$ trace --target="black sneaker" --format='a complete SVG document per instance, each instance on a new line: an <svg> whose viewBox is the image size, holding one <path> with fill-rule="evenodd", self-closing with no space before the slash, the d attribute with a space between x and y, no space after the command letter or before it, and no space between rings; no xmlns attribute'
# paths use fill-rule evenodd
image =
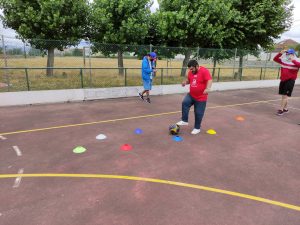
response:
<svg viewBox="0 0 300 225"><path fill-rule="evenodd" d="M144 96L140 93L138 93L140 98L144 101Z"/></svg>
<svg viewBox="0 0 300 225"><path fill-rule="evenodd" d="M277 113L278 116L282 116L284 113L284 111L282 110L278 110Z"/></svg>
<svg viewBox="0 0 300 225"><path fill-rule="evenodd" d="M290 111L287 109L283 109L284 114L285 113L288 113Z"/></svg>
<svg viewBox="0 0 300 225"><path fill-rule="evenodd" d="M151 103L150 98L148 98L145 100L149 103Z"/></svg>

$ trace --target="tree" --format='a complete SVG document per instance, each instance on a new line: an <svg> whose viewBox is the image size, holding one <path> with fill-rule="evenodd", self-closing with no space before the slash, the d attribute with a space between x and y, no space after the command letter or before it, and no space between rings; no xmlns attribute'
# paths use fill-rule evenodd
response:
<svg viewBox="0 0 300 225"><path fill-rule="evenodd" d="M83 50L82 49L78 49L77 47L72 51L72 55L75 56L83 56Z"/></svg>
<svg viewBox="0 0 300 225"><path fill-rule="evenodd" d="M235 51L231 49L225 49L221 48L223 49L199 49L197 56L200 58L207 59L212 59L213 63L213 70L212 74L213 78L215 76L215 72L216 64L222 62L223 60L232 58L235 54Z"/></svg>
<svg viewBox="0 0 300 225"><path fill-rule="evenodd" d="M166 41L166 44L170 46L181 46L186 48L182 48L185 58L183 62L181 76L185 75L187 63L196 47L207 48L218 48L222 47L223 41L225 38L233 36L234 30L227 24L235 17L236 11L232 9L232 0L221 0L217 1L211 0L196 1L184 0L160 0L160 9L158 10L159 18L159 31Z"/></svg>
<svg viewBox="0 0 300 225"><path fill-rule="evenodd" d="M298 57L299 56L300 50L300 44L298 44L295 48L295 49L298 53Z"/></svg>
<svg viewBox="0 0 300 225"><path fill-rule="evenodd" d="M13 49L8 49L7 51L7 55L22 55L23 54L23 50L20 48L11 48Z"/></svg>
<svg viewBox="0 0 300 225"><path fill-rule="evenodd" d="M53 69L51 69L54 65L54 50L56 49L63 50L66 46L75 45L79 42L78 40L84 36L85 27L87 22L88 6L88 0L53 0L49 1L31 0L0 0L0 5L3 10L3 15L1 18L5 26L16 30L18 34L23 40L27 40L32 46L45 52L48 56L47 61L47 76L53 76ZM64 40L62 41L52 41L54 40Z"/></svg>
<svg viewBox="0 0 300 225"><path fill-rule="evenodd" d="M278 39L280 35L290 27L293 7L290 0L247 0L239 1L237 0L233 2L233 9L238 12L236 15L228 24L231 28L235 30L237 35L225 38L223 46L227 48L235 48L239 49L238 53L239 59L239 76L242 76L243 56L251 52L251 54L257 55L261 48L265 50L272 49L275 39ZM235 37L234 41L231 40Z"/></svg>
<svg viewBox="0 0 300 225"><path fill-rule="evenodd" d="M92 3L91 26L90 24L91 29L90 36L92 41L94 41L93 46L93 50L100 51L104 54L107 55L114 53L118 53L118 60L119 74L123 75L123 53L125 45L130 45L143 44L148 34L149 26L150 8L153 1L147 0L96 0ZM105 44L97 44L97 42L101 42Z"/></svg>

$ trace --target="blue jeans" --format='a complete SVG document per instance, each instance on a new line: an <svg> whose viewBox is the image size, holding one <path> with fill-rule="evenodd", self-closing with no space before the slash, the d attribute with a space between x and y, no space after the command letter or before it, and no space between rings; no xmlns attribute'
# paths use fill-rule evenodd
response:
<svg viewBox="0 0 300 225"><path fill-rule="evenodd" d="M187 94L184 99L182 103L182 121L187 122L188 122L189 112L191 106L194 105L195 123L194 128L196 129L200 129L202 120L206 107L206 101L198 101L191 97L190 94Z"/></svg>

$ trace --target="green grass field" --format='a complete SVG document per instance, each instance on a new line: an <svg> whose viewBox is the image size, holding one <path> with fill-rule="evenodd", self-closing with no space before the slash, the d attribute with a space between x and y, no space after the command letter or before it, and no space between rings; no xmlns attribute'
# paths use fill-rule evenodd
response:
<svg viewBox="0 0 300 225"><path fill-rule="evenodd" d="M54 69L54 77L46 77L46 69L33 69L40 68L46 67L47 57L35 57L33 58L8 58L8 67L14 67L18 68L27 67L28 84L27 82L25 69L0 69L0 83L10 83L9 91L21 91L32 90L77 89L75 88L102 87L140 86L141 84L141 60L133 59L124 59L124 71L123 75L119 75L119 71L117 68L117 59L107 58L91 58L90 63L87 58L85 68L82 57L56 57L54 64L58 69ZM182 61L172 61L171 63L166 60L158 60L158 70L157 75L154 79L154 85L167 84L176 84L181 83L184 78L180 76L181 71ZM242 80L276 79L278 76L278 68L244 68ZM216 67L214 77L214 81L235 81L233 73L237 72L237 68L220 67ZM202 66L209 68L210 72L213 73L212 65L207 64ZM8 91L8 87L1 87L0 92ZM89 65L98 69L89 69ZM83 68L81 73L80 68Z"/></svg>

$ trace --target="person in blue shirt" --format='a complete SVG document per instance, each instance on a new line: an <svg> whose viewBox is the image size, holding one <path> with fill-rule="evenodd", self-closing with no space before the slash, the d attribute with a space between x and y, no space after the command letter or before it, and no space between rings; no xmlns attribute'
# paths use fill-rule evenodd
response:
<svg viewBox="0 0 300 225"><path fill-rule="evenodd" d="M156 71L153 62L157 57L157 56L155 52L151 52L151 53L145 56L142 61L142 78L144 90L142 93L139 93L139 97L143 100L144 100L144 94L146 94L146 100L149 104L151 102L150 99L150 93L149 93L152 88L152 83L153 73L157 72Z"/></svg>

